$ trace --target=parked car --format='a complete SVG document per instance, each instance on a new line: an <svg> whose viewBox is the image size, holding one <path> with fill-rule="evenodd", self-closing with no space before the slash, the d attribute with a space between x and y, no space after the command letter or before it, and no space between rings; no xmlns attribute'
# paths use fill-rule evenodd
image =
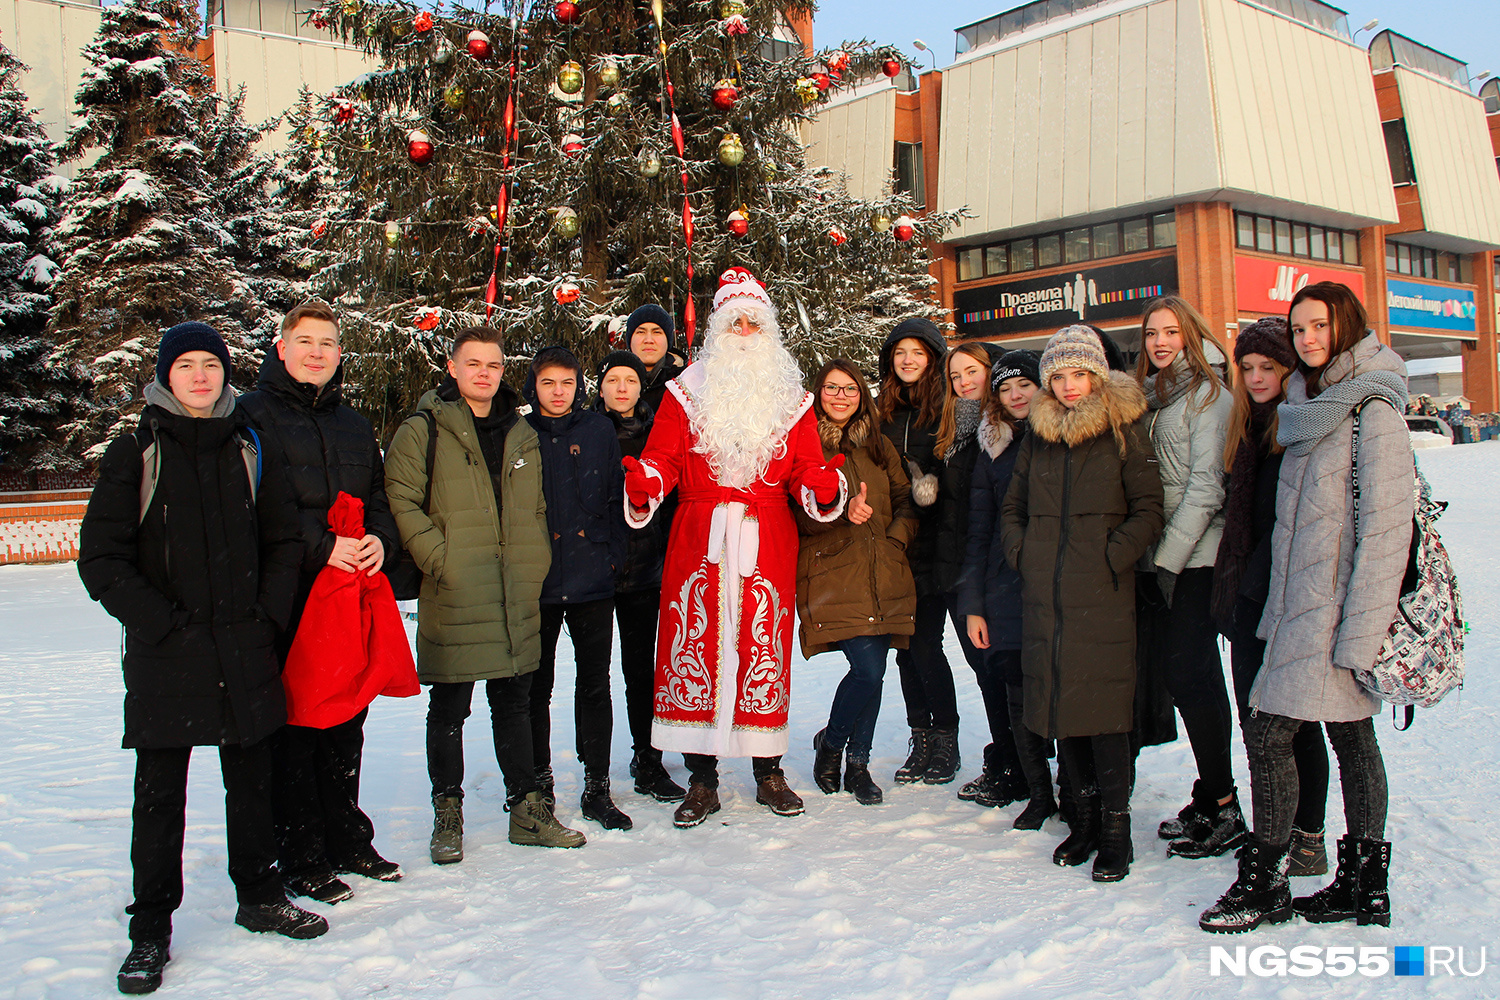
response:
<svg viewBox="0 0 1500 1000"><path fill-rule="evenodd" d="M1453 445L1452 431L1446 422L1435 416L1410 414L1405 417L1413 449L1421 449Z"/></svg>

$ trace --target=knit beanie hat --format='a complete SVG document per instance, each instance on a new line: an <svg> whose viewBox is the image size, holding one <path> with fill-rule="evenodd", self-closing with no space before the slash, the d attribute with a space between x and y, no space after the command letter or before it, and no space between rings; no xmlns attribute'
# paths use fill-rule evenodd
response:
<svg viewBox="0 0 1500 1000"><path fill-rule="evenodd" d="M613 351L602 360L597 369L597 384L602 386L603 380L610 370L617 367L626 367L635 372L644 386L647 376L645 365L636 355L628 351ZM655 320L646 320L651 323Z"/></svg>
<svg viewBox="0 0 1500 1000"><path fill-rule="evenodd" d="M1025 378L1037 385L1041 386L1040 367L1041 356L1037 352L1029 350L1012 350L1002 355L992 368L990 388L992 392L996 392L1004 381L1013 378Z"/></svg>
<svg viewBox="0 0 1500 1000"><path fill-rule="evenodd" d="M673 318L664 308L654 303L647 303L634 310L627 319L624 332L624 342L628 350L634 333L638 327L645 323L654 323L662 329L670 342L674 340L675 326Z"/></svg>
<svg viewBox="0 0 1500 1000"><path fill-rule="evenodd" d="M164 332L161 339L156 367L156 380L164 387L169 387L169 374L172 366L181 355L194 351L205 351L214 355L221 361L227 380L231 367L229 351L223 339L213 327L201 322L191 321L175 325Z"/></svg>
<svg viewBox="0 0 1500 1000"><path fill-rule="evenodd" d="M720 284L712 302L715 312L728 302L743 304L756 303L774 313L775 309L765 288L749 270L739 267L734 267L725 271L720 279Z"/></svg>
<svg viewBox="0 0 1500 1000"><path fill-rule="evenodd" d="M1081 324L1088 329L1094 332L1101 342L1107 359L1108 367L1113 371L1130 372L1131 366L1127 363L1124 353L1116 340L1098 326L1091 324Z"/></svg>
<svg viewBox="0 0 1500 1000"><path fill-rule="evenodd" d="M1040 361L1040 384L1044 389L1049 385L1052 375L1060 369L1077 368L1092 372L1106 381L1110 376L1106 353L1099 338L1088 326L1074 325L1061 329L1049 339Z"/></svg>
<svg viewBox="0 0 1500 1000"><path fill-rule="evenodd" d="M1291 341L1288 323L1285 319L1278 317L1266 317L1258 320L1240 332L1235 340L1234 359L1237 366L1247 354L1259 354L1271 359L1287 369L1295 369L1298 360Z"/></svg>

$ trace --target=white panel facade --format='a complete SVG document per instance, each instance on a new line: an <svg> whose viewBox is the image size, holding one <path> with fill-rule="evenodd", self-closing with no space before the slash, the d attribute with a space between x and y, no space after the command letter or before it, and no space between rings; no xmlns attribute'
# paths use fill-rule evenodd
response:
<svg viewBox="0 0 1500 1000"><path fill-rule="evenodd" d="M1494 155L1481 100L1448 85L1398 65L1395 71L1421 199L1425 228L1429 232L1486 245L1500 245L1500 177L1494 168Z"/></svg>
<svg viewBox="0 0 1500 1000"><path fill-rule="evenodd" d="M1212 89L1223 186L1231 195L1241 192L1342 217L1346 226L1396 221L1397 211L1386 163L1385 147L1367 55L1363 49L1241 0L1192 0L1201 4L1205 39L1209 54L1207 86Z"/></svg>
<svg viewBox="0 0 1500 1000"><path fill-rule="evenodd" d="M241 84L246 88L245 118L252 123L262 122L283 114L295 104L301 87L306 84L313 92L324 94L378 67L377 61L367 57L359 50L327 42L234 29L214 28L213 35L218 91L231 95ZM279 148L286 144L286 129L284 124L264 140L268 145Z"/></svg>
<svg viewBox="0 0 1500 1000"><path fill-rule="evenodd" d="M896 90L884 89L868 95L837 103L822 110L806 131L808 164L830 166L847 174L849 193L858 198L878 198L887 193L891 182L894 159Z"/></svg>
<svg viewBox="0 0 1500 1000"><path fill-rule="evenodd" d="M100 7L93 5L56 2L52 0L0 0L0 41L30 68L19 78L36 118L54 140L61 140L75 120L73 101L85 65L81 49L96 35L100 21Z"/></svg>

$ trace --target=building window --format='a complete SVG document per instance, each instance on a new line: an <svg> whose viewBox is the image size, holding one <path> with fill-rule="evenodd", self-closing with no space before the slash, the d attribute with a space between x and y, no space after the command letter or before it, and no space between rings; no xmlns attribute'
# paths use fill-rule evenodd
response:
<svg viewBox="0 0 1500 1000"><path fill-rule="evenodd" d="M1104 225L1094 227L1092 233L1093 255L1096 259L1120 255L1120 226L1116 223L1109 223Z"/></svg>
<svg viewBox="0 0 1500 1000"><path fill-rule="evenodd" d="M1125 221L1122 225L1124 253L1130 254L1144 251L1150 249L1150 232L1148 219L1140 218Z"/></svg>
<svg viewBox="0 0 1500 1000"><path fill-rule="evenodd" d="M1059 265L1062 261L1061 236L1057 234L1052 234L1046 236L1038 237L1037 245L1036 268L1045 268Z"/></svg>
<svg viewBox="0 0 1500 1000"><path fill-rule="evenodd" d="M1340 263L1358 264L1358 233L1258 215L1245 212L1236 212L1236 243L1240 248Z"/></svg>
<svg viewBox="0 0 1500 1000"><path fill-rule="evenodd" d="M1171 247L1177 244L1175 217L1175 212L1158 213L1152 217L1153 239L1153 247Z"/></svg>
<svg viewBox="0 0 1500 1000"><path fill-rule="evenodd" d="M1393 185L1400 186L1415 184L1416 178L1404 118L1383 122L1383 127Z"/></svg>
<svg viewBox="0 0 1500 1000"><path fill-rule="evenodd" d="M909 195L918 208L925 206L925 177L923 159L923 143L895 142L895 193Z"/></svg>
<svg viewBox="0 0 1500 1000"><path fill-rule="evenodd" d="M972 280L983 276L983 253L982 248L966 248L960 250L958 255L959 273L959 281Z"/></svg>
<svg viewBox="0 0 1500 1000"><path fill-rule="evenodd" d="M984 251L985 275L1003 275L1009 272L1008 257L1005 245L986 247Z"/></svg>
<svg viewBox="0 0 1500 1000"><path fill-rule="evenodd" d="M1090 234L1088 229L1083 228L1068 231L1064 233L1064 261L1069 264L1082 262L1090 259Z"/></svg>
<svg viewBox="0 0 1500 1000"><path fill-rule="evenodd" d="M1493 280L1495 289L1500 292L1500 254L1493 259Z"/></svg>
<svg viewBox="0 0 1500 1000"><path fill-rule="evenodd" d="M1393 241L1386 241L1386 265L1388 271L1415 277L1459 283L1468 283L1470 275L1466 259L1461 255Z"/></svg>
<svg viewBox="0 0 1500 1000"><path fill-rule="evenodd" d="M1013 272L1031 270L1036 268L1035 244L1033 240L1027 239L1014 241L1009 244L1009 254Z"/></svg>

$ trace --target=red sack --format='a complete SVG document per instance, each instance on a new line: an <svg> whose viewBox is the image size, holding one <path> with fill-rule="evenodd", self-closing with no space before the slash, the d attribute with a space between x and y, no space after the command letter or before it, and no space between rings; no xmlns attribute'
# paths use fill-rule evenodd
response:
<svg viewBox="0 0 1500 1000"><path fill-rule="evenodd" d="M420 692L409 640L385 573L351 572L325 565L314 582L283 671L289 724L324 729L346 722L370 704L376 696L411 697ZM327 515L331 529L341 537L364 538L363 502L341 491Z"/></svg>

